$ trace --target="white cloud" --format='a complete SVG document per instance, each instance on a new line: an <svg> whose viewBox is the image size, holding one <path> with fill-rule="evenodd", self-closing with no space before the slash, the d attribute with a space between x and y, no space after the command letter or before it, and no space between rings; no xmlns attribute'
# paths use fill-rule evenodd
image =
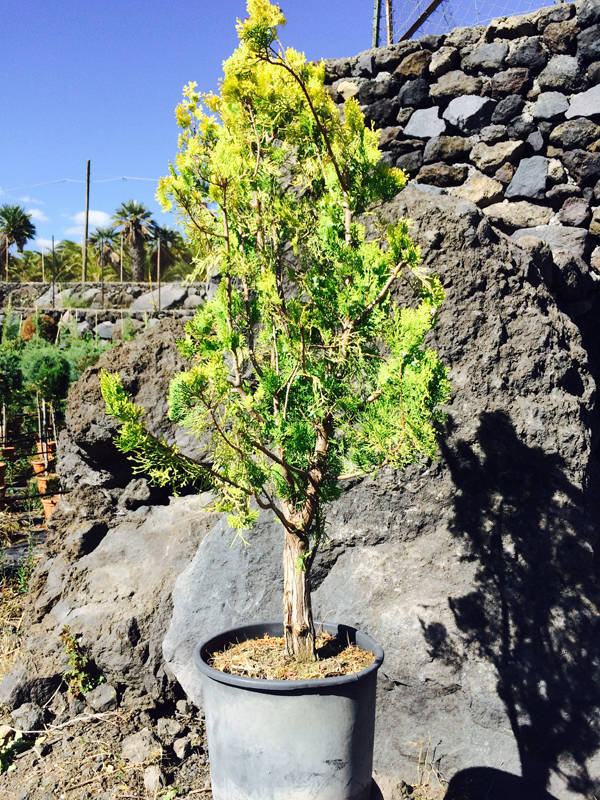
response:
<svg viewBox="0 0 600 800"><path fill-rule="evenodd" d="M111 216L105 212L89 209L89 225L94 228L103 227L111 226ZM81 226L83 226L85 222L85 212L83 211L78 213L72 218L75 223ZM83 227L81 231L83 234Z"/></svg>
<svg viewBox="0 0 600 800"><path fill-rule="evenodd" d="M40 237L35 239L36 250L37 249L46 253L50 252L52 247L52 240L50 239ZM61 241L59 240L55 240L54 243L55 249Z"/></svg>
<svg viewBox="0 0 600 800"><path fill-rule="evenodd" d="M41 210L33 208L28 210L27 212L31 217L33 219L39 222L46 222L50 220Z"/></svg>
<svg viewBox="0 0 600 800"><path fill-rule="evenodd" d="M45 205L45 203L32 197L28 196L22 196L24 197L20 197L16 198L21 202L28 203L34 203L37 205Z"/></svg>
<svg viewBox="0 0 600 800"><path fill-rule="evenodd" d="M74 236L83 237L84 233L84 226L83 225L79 226L75 226L68 228L64 230L65 235L70 236Z"/></svg>

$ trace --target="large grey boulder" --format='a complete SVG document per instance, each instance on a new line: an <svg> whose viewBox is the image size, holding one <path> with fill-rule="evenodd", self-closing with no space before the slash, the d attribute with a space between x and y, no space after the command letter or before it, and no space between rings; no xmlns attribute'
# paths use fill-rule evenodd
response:
<svg viewBox="0 0 600 800"><path fill-rule="evenodd" d="M548 158L537 155L530 158L521 160L514 176L506 190L505 197L510 198L544 199L546 190L547 177L548 171Z"/></svg>
<svg viewBox="0 0 600 800"><path fill-rule="evenodd" d="M161 285L159 297L159 289L155 288L150 292L141 295L131 304L131 311L137 311L166 310L181 307L183 301L187 294L187 288L177 283Z"/></svg>
<svg viewBox="0 0 600 800"><path fill-rule="evenodd" d="M584 117L600 117L600 84L586 91L575 95L571 99L570 106L565 116L569 119L581 116Z"/></svg>
<svg viewBox="0 0 600 800"><path fill-rule="evenodd" d="M544 788L561 800L595 791L600 767L600 677L596 666L600 657L600 592L593 553L598 546L593 499L600 495L597 472L590 465L599 422L591 415L595 388L577 328L558 307L542 281L534 258L492 229L473 203L408 188L381 210L384 220L410 215L416 221L415 238L423 249L425 265L439 272L448 294L431 341L450 368L453 392L447 425L440 439L441 461L413 466L403 474L385 471L376 479L355 480L328 512L329 543L314 565L314 615L353 624L376 637L387 651L380 677L375 768L383 783L413 776L416 753L410 742L430 741L445 779L466 780L475 766L503 786L505 779L522 792L505 797L543 797ZM173 595L173 617L162 647L168 665L196 704L202 701L198 676L192 661L193 646L204 638L235 624L281 616L281 526L263 515L244 548L221 521L205 537L189 567L178 578ZM473 799L484 800L490 785ZM528 781L536 791L524 792Z"/></svg>
<svg viewBox="0 0 600 800"><path fill-rule="evenodd" d="M453 125L458 128L464 133L469 133L484 126L490 121L494 108L495 102L487 98L481 97L474 95L463 95L452 100L443 114L443 118Z"/></svg>

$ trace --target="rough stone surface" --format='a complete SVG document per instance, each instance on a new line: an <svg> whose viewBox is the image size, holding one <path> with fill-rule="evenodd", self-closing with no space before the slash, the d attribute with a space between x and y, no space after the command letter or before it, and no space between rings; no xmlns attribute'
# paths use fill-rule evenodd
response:
<svg viewBox="0 0 600 800"><path fill-rule="evenodd" d="M571 119L575 117L600 117L600 85L591 88L584 92L575 95L571 98L570 107L565 115L567 119Z"/></svg>
<svg viewBox="0 0 600 800"><path fill-rule="evenodd" d="M451 193L455 196L463 198L472 202L480 207L484 207L501 200L503 192L503 187L502 183L475 170L473 170L466 181L460 186L453 189Z"/></svg>
<svg viewBox="0 0 600 800"><path fill-rule="evenodd" d="M538 78L539 84L542 89L554 89L568 94L578 90L580 88L581 76L580 66L577 58L572 56L564 55L554 55L549 61L547 65Z"/></svg>
<svg viewBox="0 0 600 800"><path fill-rule="evenodd" d="M561 224L570 226L579 227L584 226L590 221L591 215L589 204L584 198L572 197L566 200L559 214L559 219Z"/></svg>
<svg viewBox="0 0 600 800"><path fill-rule="evenodd" d="M139 311L159 309L166 310L181 307L183 300L187 294L187 289L180 284L176 283L172 283L161 286L159 303L159 290L157 288L135 299L131 306L131 311Z"/></svg>
<svg viewBox="0 0 600 800"><path fill-rule="evenodd" d="M140 764L150 760L152 754L158 750L159 744L151 731L147 728L143 728L142 730L127 737L123 740L122 747L122 757L126 760L133 764Z"/></svg>
<svg viewBox="0 0 600 800"><path fill-rule="evenodd" d="M501 17L492 21L488 27L486 33L486 37L489 41L495 38L506 39L516 39L525 36L533 36L537 31L532 21L523 16L511 16L509 17Z"/></svg>
<svg viewBox="0 0 600 800"><path fill-rule="evenodd" d="M548 159L542 156L537 155L530 158L521 160L514 176L505 193L505 198L517 198L542 199L545 197L548 169Z"/></svg>
<svg viewBox="0 0 600 800"><path fill-rule="evenodd" d="M526 227L533 227L549 223L553 215L552 210L526 201L511 202L505 200L499 203L492 204L484 209L491 222L506 231L512 231Z"/></svg>
<svg viewBox="0 0 600 800"><path fill-rule="evenodd" d="M417 219L416 241L424 247L425 264L439 273L449 294L432 339L450 369L454 389L439 463L355 483L329 513L330 545L315 566L314 614L348 622L374 635L386 648L386 659L380 675L375 764L376 776L400 778L416 768L410 744L435 730L436 756L455 785L479 767L500 781L506 774L521 775L521 760L532 761L552 797L568 800L569 793L556 768L582 776L595 791L600 734L589 713L600 701L591 663L597 653L599 592L589 542L594 541L593 511L587 516L584 497L591 501L595 488L582 489L594 437L585 423L595 390L576 328L548 293L533 256L491 231L474 204L407 188L385 212ZM191 656L196 642L243 620L280 616L280 526L264 517L251 537L251 547L229 549L232 533L220 522L203 541L191 566L181 574L173 595L174 613L164 645L165 658L193 701L202 702ZM527 769L502 798L526 797ZM578 742L562 737L563 721L567 717ZM563 656L565 647L578 654L568 661ZM547 266L548 248L538 246ZM515 638L502 639L507 625Z"/></svg>
<svg viewBox="0 0 600 800"><path fill-rule="evenodd" d="M532 108L532 114L535 119L550 120L560 116L566 112L569 107L569 102L566 96L559 92L543 92L538 97Z"/></svg>
<svg viewBox="0 0 600 800"><path fill-rule="evenodd" d="M443 74L455 68L460 63L460 58L458 50L454 47L449 47L445 46L433 53L429 66L430 75L434 78L438 78Z"/></svg>
<svg viewBox="0 0 600 800"><path fill-rule="evenodd" d="M443 75L431 88L431 97L437 101L457 98L463 95L478 95L481 91L483 85L481 79L476 77L470 76L459 70L454 70Z"/></svg>
<svg viewBox="0 0 600 800"><path fill-rule="evenodd" d="M503 72L499 72L493 76L491 86L493 99L499 100L514 94L522 93L530 83L530 73L529 69L522 67L518 68L511 68Z"/></svg>
<svg viewBox="0 0 600 800"><path fill-rule="evenodd" d="M99 338L103 339L108 340L112 339L114 328L114 322L106 321L101 323L94 327L94 332Z"/></svg>
<svg viewBox="0 0 600 800"><path fill-rule="evenodd" d="M398 157L396 161L396 167L397 167L405 171L409 177L412 177L418 173L423 163L423 152L419 150L409 152Z"/></svg>
<svg viewBox="0 0 600 800"><path fill-rule="evenodd" d="M549 245L554 255L566 252L584 260L588 257L591 246L590 237L587 231L558 225L544 225L531 228L519 229L513 233L512 237L516 242L523 236L534 235Z"/></svg>
<svg viewBox="0 0 600 800"><path fill-rule="evenodd" d="M505 124L509 122L514 118L520 114L525 104L525 100L519 95L509 95L498 103L493 112L491 120L493 124Z"/></svg>
<svg viewBox="0 0 600 800"><path fill-rule="evenodd" d="M475 70L479 69L486 70L498 70L501 66L508 53L509 48L507 42L496 42L486 43L479 46L464 58L461 65L464 70Z"/></svg>
<svg viewBox="0 0 600 800"><path fill-rule="evenodd" d="M44 714L42 709L36 702L28 702L11 711L10 716L15 728L21 731L27 732L32 731L42 731L44 723Z"/></svg>
<svg viewBox="0 0 600 800"><path fill-rule="evenodd" d="M591 221L589 229L591 233L600 238L600 209L596 209L594 212L593 217Z"/></svg>
<svg viewBox="0 0 600 800"><path fill-rule="evenodd" d="M546 194L546 199L556 205L556 204L561 205L567 197L581 196L581 189L577 186L573 184L557 184L550 189Z"/></svg>
<svg viewBox="0 0 600 800"><path fill-rule="evenodd" d="M344 80L337 84L336 89L338 93L342 96L343 100L348 100L358 95L360 88L356 82L351 81L347 80Z"/></svg>
<svg viewBox="0 0 600 800"><path fill-rule="evenodd" d="M151 765L144 770L144 786L149 793L156 795L160 789L162 789L165 785L165 778L159 766L155 765Z"/></svg>
<svg viewBox="0 0 600 800"><path fill-rule="evenodd" d="M580 31L577 19L551 23L544 29L543 39L544 43L552 53L570 54L575 52L577 44L577 35Z"/></svg>
<svg viewBox="0 0 600 800"><path fill-rule="evenodd" d="M538 38L526 38L515 43L506 59L506 63L512 67L525 67L531 70L538 71L542 69L546 65L548 58L547 52Z"/></svg>
<svg viewBox="0 0 600 800"><path fill-rule="evenodd" d="M584 117L570 120L559 125L553 129L548 140L555 146L560 147L565 149L578 148L584 149L592 142L600 137L600 126Z"/></svg>
<svg viewBox="0 0 600 800"><path fill-rule="evenodd" d="M439 110L436 106L428 109L416 110L410 119L404 130L405 135L424 139L439 136L445 132L446 128L446 122L439 117Z"/></svg>
<svg viewBox="0 0 600 800"><path fill-rule="evenodd" d="M401 106L406 106L417 107L428 104L429 100L430 88L428 82L422 78L418 78L413 80L409 80L400 90L398 97Z"/></svg>
<svg viewBox="0 0 600 800"><path fill-rule="evenodd" d="M428 141L424 150L424 163L430 163L439 161L452 162L458 160L465 161L472 148L472 143L470 139L456 136L439 136Z"/></svg>
<svg viewBox="0 0 600 800"><path fill-rule="evenodd" d="M579 149L564 153L563 160L564 164L572 178L579 184L583 186L587 186L595 183L600 177L600 153L592 153Z"/></svg>
<svg viewBox="0 0 600 800"><path fill-rule="evenodd" d="M594 61L600 59L600 24L596 24L578 35L577 40L577 55L582 59L589 61Z"/></svg>
<svg viewBox="0 0 600 800"><path fill-rule="evenodd" d="M524 150L524 146L523 142L510 142L502 142L491 146L484 143L478 143L471 152L471 159L481 171L493 171L507 161L511 161L517 159Z"/></svg>
<svg viewBox="0 0 600 800"><path fill-rule="evenodd" d="M120 373L124 385L135 401L147 410L146 420L151 433L156 436L164 436L169 443L176 442L183 452L193 458L201 458L203 450L195 439L167 420L166 394L170 380L174 373L181 370L185 363L176 347L176 342L183 334L183 324L166 318L130 342L121 342L102 356L96 365L85 373L86 380L72 385L68 396L67 425L59 436L58 453L61 465L61 477L67 487L90 485L113 487L125 487L133 478L130 462L116 448L112 441L117 429L115 421L104 413L99 384L99 372L103 368Z"/></svg>
<svg viewBox="0 0 600 800"><path fill-rule="evenodd" d="M117 707L117 694L116 689L108 684L104 683L92 690L85 695L85 699L88 705L94 710L100 713L112 710Z"/></svg>
<svg viewBox="0 0 600 800"><path fill-rule="evenodd" d="M454 186L463 182L467 176L468 170L467 165L448 165L441 162L426 165L421 168L417 177L417 181L431 185L443 187L450 186Z"/></svg>
<svg viewBox="0 0 600 800"><path fill-rule="evenodd" d="M600 22L600 0L582 0L579 6L578 13L579 22L581 27L587 27Z"/></svg>
<svg viewBox="0 0 600 800"><path fill-rule="evenodd" d="M505 125L493 124L481 129L479 136L481 141L487 144L495 144L507 138L507 129Z"/></svg>
<svg viewBox="0 0 600 800"><path fill-rule="evenodd" d="M403 78L420 78L426 76L432 55L431 51L427 50L421 50L412 53L404 58L397 67L394 74Z"/></svg>
<svg viewBox="0 0 600 800"><path fill-rule="evenodd" d="M459 129L464 133L472 132L477 127L481 128L490 122L494 107L493 101L488 98L484 98L471 95L463 95L452 100L443 114L443 118Z"/></svg>

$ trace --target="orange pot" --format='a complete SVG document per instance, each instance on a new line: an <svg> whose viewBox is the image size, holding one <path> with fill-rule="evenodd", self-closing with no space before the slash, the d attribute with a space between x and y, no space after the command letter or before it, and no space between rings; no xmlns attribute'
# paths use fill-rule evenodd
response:
<svg viewBox="0 0 600 800"><path fill-rule="evenodd" d="M55 484L54 488L50 487L50 492L57 490L58 486L58 480L59 476L53 473L49 473L44 476L37 478L38 487L38 491L42 494L46 494L48 489L48 485L53 483Z"/></svg>
<svg viewBox="0 0 600 800"><path fill-rule="evenodd" d="M32 460L31 463L33 468L34 474L40 474L44 473L46 468L45 461L41 460Z"/></svg>
<svg viewBox="0 0 600 800"><path fill-rule="evenodd" d="M6 446L1 448L2 452L2 456L7 460L13 460L16 456L16 450L14 446Z"/></svg>
<svg viewBox="0 0 600 800"><path fill-rule="evenodd" d="M59 496L49 496L41 498L41 499L46 520L48 520L52 514L59 500Z"/></svg>
<svg viewBox="0 0 600 800"><path fill-rule="evenodd" d="M50 441L46 443L48 453L51 454L55 452L56 446L56 441ZM44 443L39 441L36 442L37 451L39 455L44 455Z"/></svg>

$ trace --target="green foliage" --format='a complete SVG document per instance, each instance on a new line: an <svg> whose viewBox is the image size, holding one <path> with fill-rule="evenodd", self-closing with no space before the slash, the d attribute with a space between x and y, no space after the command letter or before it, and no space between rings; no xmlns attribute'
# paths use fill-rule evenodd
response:
<svg viewBox="0 0 600 800"><path fill-rule="evenodd" d="M289 529L318 542L324 528L323 506L340 495L339 478L367 474L387 465L397 468L436 454L435 427L443 417L440 409L450 393L445 369L424 342L445 295L439 280L419 267L420 253L409 237L408 219L368 237L360 217L374 201L389 199L406 185L405 174L380 163L377 131L367 128L356 100L347 100L342 117L324 86L324 65L308 64L302 54L281 48L276 32L284 20L280 10L265 0L248 0L249 19L238 24L240 46L225 64L219 96L198 93L190 82L175 113L181 130L177 159L159 185L158 196L164 208L174 210L196 250L195 275L218 271L223 276L218 290L189 323L179 349L194 365L174 376L169 393L169 418L208 441L212 468L201 468L217 494L215 509L228 512L228 523L239 531L251 526L258 516L249 501L272 510ZM142 409L131 403L117 376L104 375L100 381L108 412L122 422L118 446L157 482L186 481L195 468L146 433ZM389 295L393 283L403 280L415 289L415 307L398 309ZM308 570L315 550L301 564Z"/></svg>
<svg viewBox="0 0 600 800"><path fill-rule="evenodd" d="M71 695L78 696L87 693L100 684L104 682L104 677L100 674L81 649L69 626L65 625L61 631L60 638L65 652L69 660L69 669L64 673L63 678Z"/></svg>
<svg viewBox="0 0 600 800"><path fill-rule="evenodd" d="M0 239L9 245L16 244L18 251L22 253L25 243L34 237L36 232L36 228L31 221L31 215L27 214L23 207L16 205L8 205L6 204L0 207Z"/></svg>
<svg viewBox="0 0 600 800"><path fill-rule="evenodd" d="M16 574L16 592L23 595L27 593L29 588L29 582L35 566L35 555L33 538L30 533L28 541L27 551L21 559Z"/></svg>
<svg viewBox="0 0 600 800"><path fill-rule="evenodd" d="M23 376L21 368L21 360L18 353L0 348L0 404L10 405L19 392L23 390Z"/></svg>
<svg viewBox="0 0 600 800"><path fill-rule="evenodd" d="M21 753L33 747L34 741L25 737L23 732L19 730L14 730L8 726L3 726L0 726L0 774L8 771L16 758Z"/></svg>
<svg viewBox="0 0 600 800"><path fill-rule="evenodd" d="M66 395L70 384L70 366L66 358L54 347L50 345L41 345L38 341L38 346L25 348L22 359L22 368L25 381L30 391L37 392L47 401L63 399Z"/></svg>

